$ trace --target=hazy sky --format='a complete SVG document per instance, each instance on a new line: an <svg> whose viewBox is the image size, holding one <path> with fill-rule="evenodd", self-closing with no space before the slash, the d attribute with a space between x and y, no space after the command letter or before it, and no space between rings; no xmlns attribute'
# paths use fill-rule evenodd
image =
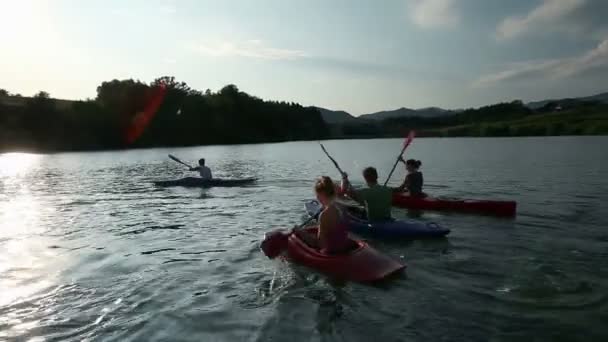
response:
<svg viewBox="0 0 608 342"><path fill-rule="evenodd" d="M0 87L26 96L43 89L60 98L77 99L95 96L96 86L105 80L133 78L148 82L159 76L172 75L198 89L218 89L231 82L251 94L267 99L292 101L360 114L403 106L413 108L432 106L458 108L483 105L511 99L536 100L552 97L589 95L608 90L608 0L602 0L213 0L0 0Z"/></svg>

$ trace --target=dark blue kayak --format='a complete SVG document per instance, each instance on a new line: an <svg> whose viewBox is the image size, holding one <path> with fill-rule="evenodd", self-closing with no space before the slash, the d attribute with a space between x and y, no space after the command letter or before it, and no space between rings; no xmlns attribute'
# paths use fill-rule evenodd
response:
<svg viewBox="0 0 608 342"><path fill-rule="evenodd" d="M159 181L155 181L154 184L158 186L169 187L175 186L190 187L221 187L240 186L249 184L255 182L257 178L231 179L226 179L216 178L208 180L196 177L187 177L181 179L173 180Z"/></svg>
<svg viewBox="0 0 608 342"><path fill-rule="evenodd" d="M364 235L381 238L403 238L407 239L428 238L442 237L450 233L450 230L432 222L425 222L406 220L393 220L382 222L370 222L364 219L356 217L351 214L347 214L349 230L358 235ZM306 210L309 215L317 214L322 206L315 199L305 204Z"/></svg>

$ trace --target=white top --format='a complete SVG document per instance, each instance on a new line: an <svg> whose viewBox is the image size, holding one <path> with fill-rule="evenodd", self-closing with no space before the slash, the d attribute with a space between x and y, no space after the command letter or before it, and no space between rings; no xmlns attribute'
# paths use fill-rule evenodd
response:
<svg viewBox="0 0 608 342"><path fill-rule="evenodd" d="M210 168L209 168L205 166L198 166L197 168L200 174L200 177L203 179L212 179L212 174Z"/></svg>

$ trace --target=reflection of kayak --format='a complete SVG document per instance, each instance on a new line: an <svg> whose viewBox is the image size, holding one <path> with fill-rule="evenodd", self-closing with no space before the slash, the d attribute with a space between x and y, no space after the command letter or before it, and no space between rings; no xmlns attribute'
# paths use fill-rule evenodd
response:
<svg viewBox="0 0 608 342"><path fill-rule="evenodd" d="M393 205L398 207L414 209L429 210L438 210L455 211L493 215L500 216L515 216L517 203L513 201L500 201L478 200L443 199L439 198L427 197L422 198L406 196L402 194L397 193L393 195Z"/></svg>
<svg viewBox="0 0 608 342"><path fill-rule="evenodd" d="M381 253L371 247L366 243L362 241L352 239L353 245L353 249L345 254L335 255L329 255L321 253L317 250L310 247L295 234L291 234L288 239L287 256L292 261L314 269L322 273L344 280L363 282L370 282L382 279L405 268L404 265ZM317 227L307 228L310 233L316 233Z"/></svg>
<svg viewBox="0 0 608 342"><path fill-rule="evenodd" d="M365 235L382 238L403 238L410 239L425 238L442 237L450 233L450 230L439 225L433 222L422 222L398 220L394 220L383 222L377 222L371 223L368 221L355 218L351 218L349 225L350 231L356 234Z"/></svg>
<svg viewBox="0 0 608 342"><path fill-rule="evenodd" d="M224 187L245 185L256 181L256 178L232 179L224 179L218 178L207 180L201 178L195 177L187 177L181 179L173 180L159 181L155 181L154 184L158 186L170 187L172 186L195 187L203 187L224 186Z"/></svg>
<svg viewBox="0 0 608 342"><path fill-rule="evenodd" d="M384 222L377 222L371 223L363 218L354 216L358 214L351 215L351 209L348 208L348 224L350 232L360 235L364 235L382 238L403 238L408 239L425 238L442 237L449 234L450 230L432 222L423 222L407 220L392 220ZM315 200L305 203L307 213L312 216L320 210L321 204Z"/></svg>

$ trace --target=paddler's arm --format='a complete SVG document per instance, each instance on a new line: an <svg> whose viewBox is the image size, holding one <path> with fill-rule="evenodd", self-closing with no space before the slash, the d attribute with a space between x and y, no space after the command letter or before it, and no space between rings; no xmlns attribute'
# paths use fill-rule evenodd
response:
<svg viewBox="0 0 608 342"><path fill-rule="evenodd" d="M353 187L348 178L348 174L344 173L342 179L342 187L346 195L355 201L361 204L363 203L363 199L361 197Z"/></svg>
<svg viewBox="0 0 608 342"><path fill-rule="evenodd" d="M198 167L193 167L188 170L190 171L199 171L201 169L200 166L196 166Z"/></svg>
<svg viewBox="0 0 608 342"><path fill-rule="evenodd" d="M322 249L322 246L327 246L327 225L328 217L327 212L325 209L320 215L318 220L319 224L319 228L317 234L317 238L319 243L318 247L319 245Z"/></svg>
<svg viewBox="0 0 608 342"><path fill-rule="evenodd" d="M394 192L403 192L407 190L409 185L409 181L406 176L406 178L402 184L398 188L394 188Z"/></svg>
<svg viewBox="0 0 608 342"><path fill-rule="evenodd" d="M403 182L399 187L394 189L394 192L404 192L409 186L409 180L407 176ZM405 168L406 164L406 163L402 156L400 156L399 161L403 163ZM407 167L406 169L406 175L407 173Z"/></svg>

